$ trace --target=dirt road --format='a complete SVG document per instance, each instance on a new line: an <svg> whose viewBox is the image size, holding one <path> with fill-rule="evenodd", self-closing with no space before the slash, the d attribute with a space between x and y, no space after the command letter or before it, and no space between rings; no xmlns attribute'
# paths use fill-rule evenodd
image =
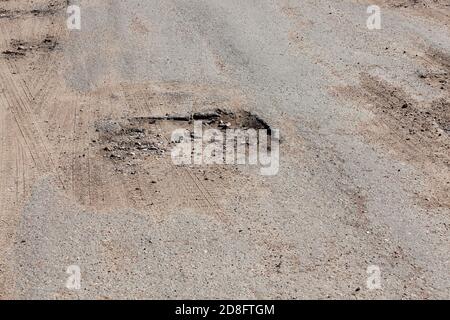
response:
<svg viewBox="0 0 450 320"><path fill-rule="evenodd" d="M209 298L287 299L314 298L420 298L450 298L450 137L450 5L448 1L372 0L251 0L68 1L64 0L0 0L0 298L50 299ZM171 132L177 128L189 129L193 123L171 118L198 114L221 110L208 125L235 127L280 130L279 171L273 175L264 175L253 165L175 165L171 156ZM78 5L81 10L81 30L67 29L67 5ZM381 7L381 29L367 29L368 5ZM80 267L81 288L67 287L68 267ZM376 275L379 286L366 285Z"/></svg>

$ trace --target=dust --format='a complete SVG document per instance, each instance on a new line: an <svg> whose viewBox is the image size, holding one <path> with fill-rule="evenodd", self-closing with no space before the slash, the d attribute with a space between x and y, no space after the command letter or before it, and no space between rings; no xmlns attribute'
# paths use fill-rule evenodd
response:
<svg viewBox="0 0 450 320"><path fill-rule="evenodd" d="M450 5L448 1L446 0L379 0L381 1L376 1L377 3L385 5L389 7L398 8L426 8L445 7L449 7Z"/></svg>
<svg viewBox="0 0 450 320"><path fill-rule="evenodd" d="M364 104L375 116L370 123L365 123L361 130L362 134L368 141L381 147L405 161L423 168L428 172L442 172L437 178L429 182L436 185L432 190L436 190L433 195L423 197L427 199L427 206L449 207L450 176L446 173L450 165L450 100L448 96L427 102L419 102L406 93L401 87L392 84L382 79L362 72L360 76L360 86L340 88L337 90L342 96Z"/></svg>
<svg viewBox="0 0 450 320"><path fill-rule="evenodd" d="M430 86L442 90L448 94L450 91L450 56L447 54L436 49L430 48L421 59L425 67L426 72L418 72L418 77L426 82Z"/></svg>
<svg viewBox="0 0 450 320"><path fill-rule="evenodd" d="M450 145L448 126L450 125L449 110L449 100L444 98L426 103L420 103L412 98L401 88L390 84L386 81L366 74L361 74L361 88L352 92L368 102L372 111L377 114L380 121L389 128L389 140L394 139L400 142L401 149L400 152L405 153L416 159L420 158L417 153L419 150L419 154L433 160L439 159L446 167L450 165L449 149Z"/></svg>
<svg viewBox="0 0 450 320"><path fill-rule="evenodd" d="M449 28L450 24L450 2L447 0L369 0L356 0L357 3L363 3L367 5L377 5L385 9L391 9L397 11L401 10L403 14L411 15L413 19L423 20L423 18L440 24L444 28Z"/></svg>

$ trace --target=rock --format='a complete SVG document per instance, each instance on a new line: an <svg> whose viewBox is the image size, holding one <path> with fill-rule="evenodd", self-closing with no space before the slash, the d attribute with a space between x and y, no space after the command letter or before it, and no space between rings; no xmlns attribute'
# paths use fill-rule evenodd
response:
<svg viewBox="0 0 450 320"><path fill-rule="evenodd" d="M218 126L221 128L228 128L232 125L231 124L230 122L225 123L222 121L221 121Z"/></svg>

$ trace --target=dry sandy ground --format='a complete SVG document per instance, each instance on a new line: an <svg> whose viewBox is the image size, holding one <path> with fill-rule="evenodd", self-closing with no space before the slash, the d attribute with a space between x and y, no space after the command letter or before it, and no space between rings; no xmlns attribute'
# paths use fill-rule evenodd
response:
<svg viewBox="0 0 450 320"><path fill-rule="evenodd" d="M191 0L127 1L0 0L0 298L50 299L171 298L378 298L411 299L450 298L450 172L450 7L448 1L416 0L297 0ZM175 166L170 157L170 132L181 124L169 121L151 121L151 117L169 114L187 114L219 108L237 114L252 113L281 132L279 174L264 177L255 166ZM65 27L67 3L80 4L82 15L82 30L72 32ZM382 8L382 30L368 30L366 8L373 3ZM66 289L66 268L72 264L81 267L81 291ZM371 290L366 286L368 265L380 266L381 289Z"/></svg>

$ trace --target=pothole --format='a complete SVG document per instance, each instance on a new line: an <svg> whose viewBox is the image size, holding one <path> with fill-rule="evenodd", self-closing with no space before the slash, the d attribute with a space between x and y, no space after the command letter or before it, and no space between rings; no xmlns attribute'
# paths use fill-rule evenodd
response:
<svg viewBox="0 0 450 320"><path fill-rule="evenodd" d="M30 52L50 52L58 48L58 43L54 37L50 36L46 36L43 40L30 42L15 39L11 40L10 44L10 48L1 53L6 57L21 57L25 55Z"/></svg>
<svg viewBox="0 0 450 320"><path fill-rule="evenodd" d="M132 166L149 157L164 157L179 141L173 141L172 134L175 130L181 129L189 132L192 139L196 139L194 132L194 123L201 122L202 130L214 129L225 134L230 131L243 132L252 128L256 132L263 129L269 139L272 134L272 130L268 123L257 115L247 111L240 111L236 112L220 109L186 114L168 114L161 116L135 117L120 121L106 120L98 121L95 126L99 136L98 141L93 139L92 143L97 144L103 156L118 164L123 163ZM245 140L245 135L242 144L250 144L249 139ZM266 145L270 150L270 138ZM213 142L210 136L206 142Z"/></svg>
<svg viewBox="0 0 450 320"><path fill-rule="evenodd" d="M208 126L212 128L225 129L254 129L256 130L263 129L267 130L268 134L271 135L271 128L265 121L258 116L247 111L234 112L220 109L213 110L215 111L198 112L187 114L176 114L153 117L138 117L130 119L133 122L147 121L152 124L163 121L170 121L187 122L190 124L196 120L203 121Z"/></svg>

